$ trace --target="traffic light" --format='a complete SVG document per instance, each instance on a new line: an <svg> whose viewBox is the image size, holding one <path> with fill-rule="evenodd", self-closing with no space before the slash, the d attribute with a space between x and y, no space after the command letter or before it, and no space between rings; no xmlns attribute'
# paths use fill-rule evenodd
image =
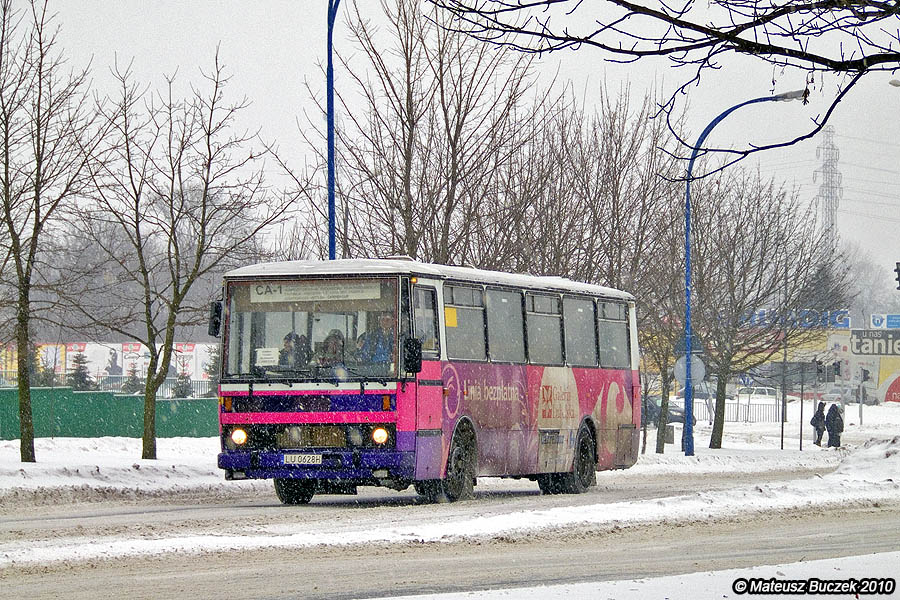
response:
<svg viewBox="0 0 900 600"><path fill-rule="evenodd" d="M862 369L861 376L862 381L864 382L869 381L870 377L870 373L868 369Z"/></svg>
<svg viewBox="0 0 900 600"><path fill-rule="evenodd" d="M896 280L897 278L898 285L897 289L900 290L900 262L897 262L895 268L894 272L895 271L897 275Z"/></svg>
<svg viewBox="0 0 900 600"><path fill-rule="evenodd" d="M815 361L816 369L816 378L818 383L824 383L827 377L826 374L826 370L825 366L820 360Z"/></svg>
<svg viewBox="0 0 900 600"><path fill-rule="evenodd" d="M837 361L833 363L833 372L835 377L840 377L841 373L840 374L841 362Z"/></svg>

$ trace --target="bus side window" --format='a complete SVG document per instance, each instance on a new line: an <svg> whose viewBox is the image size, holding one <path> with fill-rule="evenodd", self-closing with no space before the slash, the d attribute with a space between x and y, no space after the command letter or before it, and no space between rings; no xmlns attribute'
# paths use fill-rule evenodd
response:
<svg viewBox="0 0 900 600"><path fill-rule="evenodd" d="M525 359L524 326L522 308L522 296L520 292L488 288L486 293L488 340L491 361L504 362L523 363Z"/></svg>
<svg viewBox="0 0 900 600"><path fill-rule="evenodd" d="M563 365L562 340L562 322L559 297L546 295L526 294L526 322L529 362L534 364L557 365Z"/></svg>
<svg viewBox="0 0 900 600"><path fill-rule="evenodd" d="M568 296L563 297L563 314L567 364L575 366L592 366L596 367L598 358L594 308L594 301L590 299Z"/></svg>
<svg viewBox="0 0 900 600"><path fill-rule="evenodd" d="M628 313L626 305L619 303L601 301L598 305L598 326L600 353L600 367L615 368L630 368L629 334L627 317Z"/></svg>
<svg viewBox="0 0 900 600"><path fill-rule="evenodd" d="M462 286L444 285L444 293L445 317L444 322L447 347L447 357L452 359L471 360L486 360L486 342L483 293L481 288Z"/></svg>
<svg viewBox="0 0 900 600"><path fill-rule="evenodd" d="M416 286L414 290L414 336L422 342L422 350L425 355L439 355L440 349L439 345L436 294L435 289Z"/></svg>

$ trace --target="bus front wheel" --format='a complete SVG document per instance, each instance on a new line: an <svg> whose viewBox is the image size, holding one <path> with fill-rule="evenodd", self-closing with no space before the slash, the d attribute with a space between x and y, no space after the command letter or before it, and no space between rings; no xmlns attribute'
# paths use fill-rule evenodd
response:
<svg viewBox="0 0 900 600"><path fill-rule="evenodd" d="M274 483L275 491L280 501L284 504L289 505L306 504L310 502L316 491L317 483L315 480L300 479L293 479L275 478Z"/></svg>
<svg viewBox="0 0 900 600"><path fill-rule="evenodd" d="M436 502L444 501L453 502L460 500L471 499L474 495L474 484L477 468L477 449L474 431L469 426L461 426L454 434L448 454L446 477L440 480L422 481L414 483L415 490L429 501Z"/></svg>

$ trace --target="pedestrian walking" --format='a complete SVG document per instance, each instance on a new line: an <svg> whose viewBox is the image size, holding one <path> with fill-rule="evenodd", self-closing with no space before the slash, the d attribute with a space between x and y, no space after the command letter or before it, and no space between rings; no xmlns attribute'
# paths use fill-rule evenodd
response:
<svg viewBox="0 0 900 600"><path fill-rule="evenodd" d="M815 436L814 444L820 446L823 435L826 429L825 420L826 420L825 411L825 402L820 402L816 411L810 421L810 425L814 428Z"/></svg>
<svg viewBox="0 0 900 600"><path fill-rule="evenodd" d="M827 446L836 448L841 446L840 437L844 427L844 421L839 407L835 404L830 407L825 419L825 426L828 433L828 439Z"/></svg>

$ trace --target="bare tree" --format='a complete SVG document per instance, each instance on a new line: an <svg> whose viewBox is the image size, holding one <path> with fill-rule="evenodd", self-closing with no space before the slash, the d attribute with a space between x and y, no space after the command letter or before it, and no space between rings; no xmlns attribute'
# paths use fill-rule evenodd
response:
<svg viewBox="0 0 900 600"><path fill-rule="evenodd" d="M848 264L848 268L853 274L853 301L851 305L851 317L854 323L868 323L869 316L873 313L900 313L900 295L897 294L892 265L879 264L870 253L864 251L856 242L843 244L842 248Z"/></svg>
<svg viewBox="0 0 900 600"><path fill-rule="evenodd" d="M663 453L665 445L665 431L668 418L668 404L674 378L673 372L677 344L684 339L684 324L681 316L684 303L684 284L683 234L677 210L664 211L661 221L665 228L656 231L660 242L652 254L647 256L641 267L642 274L649 286L639 297L638 312L638 332L643 361L643 370L656 373L659 381L660 395L660 412L657 423L656 453ZM671 205L674 210L679 199L674 197ZM644 397L650 391L644 388Z"/></svg>
<svg viewBox="0 0 900 600"><path fill-rule="evenodd" d="M819 338L820 330L802 326L802 314L807 310L828 311L846 307L850 293L849 279L843 258L826 239L824 232L817 227L814 213L802 207L796 192L762 178L759 173L739 170L729 176L703 180L696 190L693 228L694 311L695 329L701 336L706 351L707 371L717 377L717 400L710 448L720 448L724 425L726 383L734 373L746 372L769 361L787 345L799 345ZM766 310L766 319L752 318Z"/></svg>
<svg viewBox="0 0 900 600"><path fill-rule="evenodd" d="M356 85L343 87L340 97L346 108L359 95L366 101L367 111L342 111L346 123L337 130L340 146L338 201L346 208L342 236L345 256L404 254L436 262L471 262L473 227L480 226L476 213L493 189L492 170L498 168L525 139L525 132L541 101L525 102L533 82L529 69L530 59L476 43L466 36L453 34L429 21L420 3L410 0L383 0L382 7L388 25L378 31L357 12L349 26L366 68L342 58Z"/></svg>
<svg viewBox="0 0 900 600"><path fill-rule="evenodd" d="M16 13L10 0L3 0L0 4L0 140L3 150L0 154L0 186L2 190L4 237L8 245L2 258L3 274L17 287L14 302L18 378L21 461L35 462L33 421L29 377L31 367L28 349L31 345L30 324L34 314L33 293L41 276L39 263L48 251L48 244L55 235L56 219L60 211L90 184L92 154L105 133L91 103L87 70L69 70L56 44L56 31L45 2L31 1L22 13Z"/></svg>
<svg viewBox="0 0 900 600"><path fill-rule="evenodd" d="M527 160L512 165L519 178L505 189L520 202L517 207L524 219L506 221L522 225L514 234L522 251L515 264L523 270L536 273L557 274L629 290L639 299L638 326L645 369L658 375L662 388L662 409L658 426L664 431L675 344L683 325L675 310L682 305L678 267L683 264L678 236L682 187L674 181L679 169L674 139L668 136L665 122L651 118L656 104L653 94L646 94L641 102L633 103L627 86L617 92L604 89L593 113L568 105L553 119L546 119L533 135ZM658 452L662 452L663 436L658 436Z"/></svg>
<svg viewBox="0 0 900 600"><path fill-rule="evenodd" d="M553 97L535 89L529 100L524 93L532 88L529 64L440 27L440 13L424 14L418 2L382 2L389 24L389 46L358 13L350 28L369 66L366 77L354 76L358 92L367 100L368 112L347 113L351 125L338 132L343 146L340 198L352 208L345 228L346 255L403 253L438 262L469 263L491 268L564 275L633 289L640 274L639 264L655 244L654 223L676 186L658 176L661 171L675 178L674 141L667 138L665 121L650 119L657 103L651 94L633 106L626 90L604 94L597 113L585 113L568 91ZM488 84L500 76L503 85Z"/></svg>
<svg viewBox="0 0 900 600"><path fill-rule="evenodd" d="M584 253L580 251L590 216L590 209L575 192L572 181L575 176L574 165L569 164L572 158L572 147L584 143L586 118L573 100L562 97L545 104L536 119L528 119L525 142L511 152L507 160L489 164L493 183L488 193L477 207L476 215L480 221L473 231L475 235L470 253L475 259L473 264L498 269L551 275L574 274L584 265Z"/></svg>
<svg viewBox="0 0 900 600"><path fill-rule="evenodd" d="M142 458L156 458L155 414L156 394L169 372L177 328L203 318L210 296L196 293L196 287L205 275L259 256L258 238L265 228L283 219L297 194L277 193L267 187L264 178L266 152L254 146L254 135L236 131L234 121L247 102L228 103L224 95L227 78L217 55L211 72L201 72L203 85L194 87L191 95L183 100L176 97L174 78L167 78L167 88L153 96L133 83L128 69L114 71L121 92L106 115L113 128L101 171L94 180L94 203L80 208L81 227L92 243L100 248L112 275L107 297L98 307L74 298L70 305L82 315L147 347L150 357L144 392L144 421Z"/></svg>
<svg viewBox="0 0 900 600"><path fill-rule="evenodd" d="M787 2L760 3L753 0L728 0L711 4L684 2L674 4L612 0L585 2L578 0L428 0L454 17L454 30L466 32L483 41L537 53L593 46L612 62L634 62L650 57L663 57L687 74L679 92L696 82L705 70L718 68L727 55L750 55L777 68L798 70L808 83L821 72L847 76L822 118L817 119L809 132L785 143L808 138L820 129L849 89L866 74L877 71L892 71L900 67L900 15L895 4L879 0Z"/></svg>

